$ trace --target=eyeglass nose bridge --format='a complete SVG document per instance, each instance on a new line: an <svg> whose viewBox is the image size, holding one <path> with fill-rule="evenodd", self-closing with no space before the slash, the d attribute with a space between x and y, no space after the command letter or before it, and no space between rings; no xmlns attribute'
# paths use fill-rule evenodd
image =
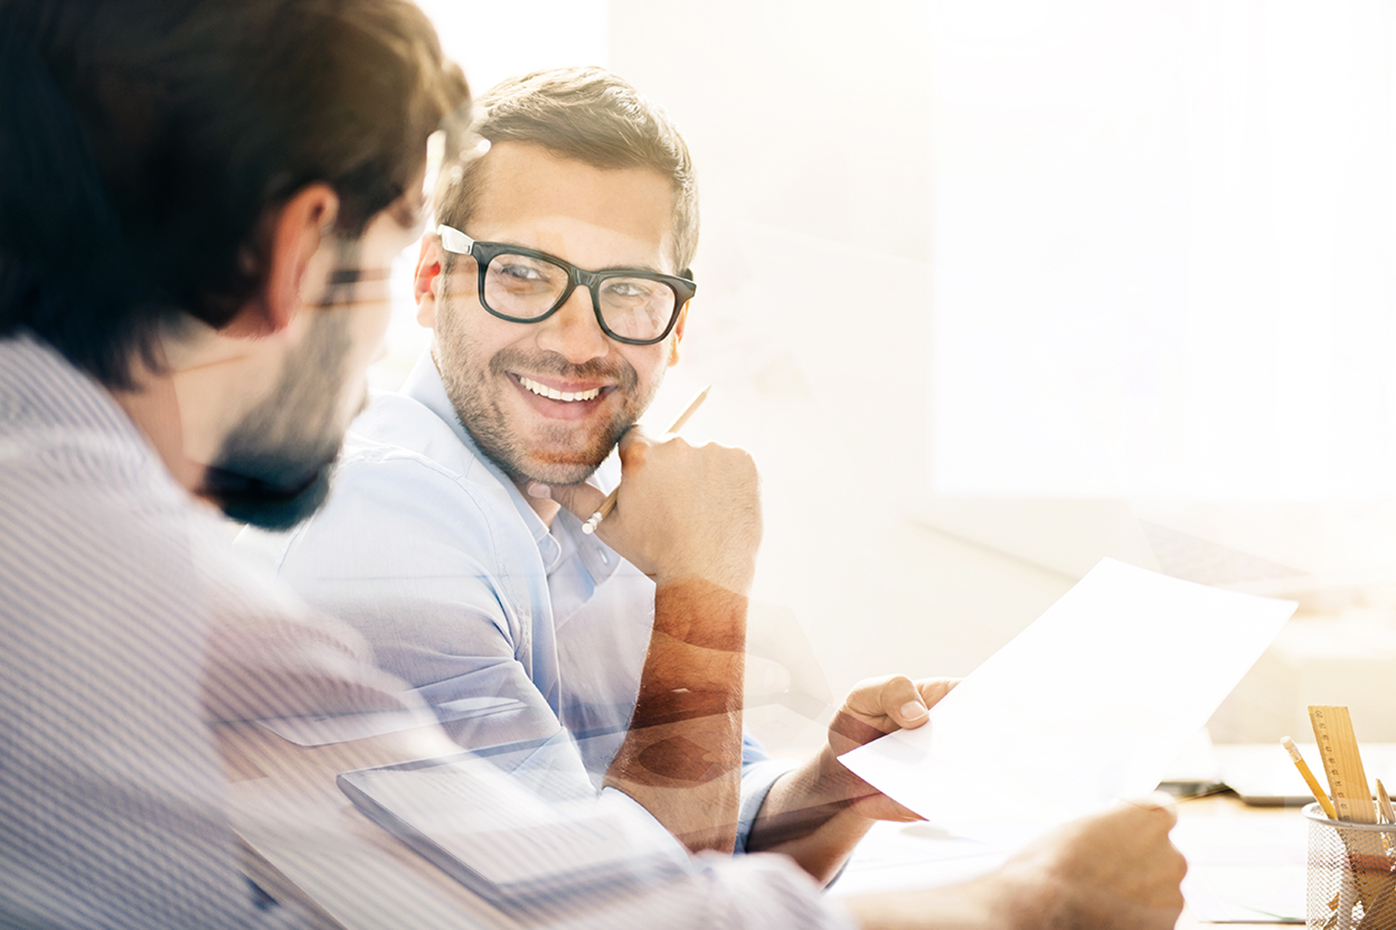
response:
<svg viewBox="0 0 1396 930"><path fill-rule="evenodd" d="M591 272L572 266L565 268L568 274L568 281L567 285L550 310L537 320L541 321L556 314L568 301L579 287L588 292L591 298L591 310L598 325L604 333L610 334L603 319L600 303L599 283L606 276L606 272Z"/></svg>
<svg viewBox="0 0 1396 930"><path fill-rule="evenodd" d="M592 313L598 326L604 334L612 338L618 338L606 324L601 306L601 298L599 286L605 279L616 276L614 272L606 271L589 271L570 265L565 269L568 273L568 284L551 309L537 320L541 321L557 313L568 301L579 286L590 294Z"/></svg>

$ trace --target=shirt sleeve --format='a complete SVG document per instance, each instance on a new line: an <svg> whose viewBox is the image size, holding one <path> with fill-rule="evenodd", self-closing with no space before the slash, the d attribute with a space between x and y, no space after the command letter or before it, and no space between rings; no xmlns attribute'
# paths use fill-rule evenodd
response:
<svg viewBox="0 0 1396 930"><path fill-rule="evenodd" d="M744 734L738 830L735 848L736 853L745 853L750 835L759 812L775 781L793 767L791 763L771 759L757 740L749 734Z"/></svg>

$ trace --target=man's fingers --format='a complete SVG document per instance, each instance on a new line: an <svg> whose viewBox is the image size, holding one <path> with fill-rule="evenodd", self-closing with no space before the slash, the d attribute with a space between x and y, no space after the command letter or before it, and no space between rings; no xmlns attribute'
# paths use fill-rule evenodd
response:
<svg viewBox="0 0 1396 930"><path fill-rule="evenodd" d="M960 679L952 678L931 678L918 680L915 684L922 700L928 708L935 705L943 698L959 683Z"/></svg>
<svg viewBox="0 0 1396 930"><path fill-rule="evenodd" d="M530 497L550 498L582 520L586 520L600 507L606 496L602 491L588 484L583 483L571 485L545 485L534 482L526 486L526 492Z"/></svg>
<svg viewBox="0 0 1396 930"><path fill-rule="evenodd" d="M928 719L928 708L915 684L905 676L896 675L883 678L866 680L856 685L844 703L849 712L867 718L886 717L899 726L905 728L920 726Z"/></svg>
<svg viewBox="0 0 1396 930"><path fill-rule="evenodd" d="M929 709L946 696L960 680L951 678L930 678L913 681L905 676L887 676L883 678L865 680L856 685L845 703L848 711L867 717L887 717L904 729L922 726L929 718Z"/></svg>
<svg viewBox="0 0 1396 930"><path fill-rule="evenodd" d="M633 451L645 448L654 444L655 440L644 428L641 424L636 423L626 430L617 445L618 452L624 466Z"/></svg>

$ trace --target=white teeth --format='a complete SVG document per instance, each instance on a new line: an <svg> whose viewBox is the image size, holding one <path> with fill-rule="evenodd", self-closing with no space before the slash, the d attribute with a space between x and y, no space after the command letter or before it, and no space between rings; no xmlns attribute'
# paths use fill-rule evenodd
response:
<svg viewBox="0 0 1396 930"><path fill-rule="evenodd" d="M517 376L519 383L532 393L554 400L567 402L592 400L600 395L601 388L595 388L588 391L578 392L562 392L522 376Z"/></svg>

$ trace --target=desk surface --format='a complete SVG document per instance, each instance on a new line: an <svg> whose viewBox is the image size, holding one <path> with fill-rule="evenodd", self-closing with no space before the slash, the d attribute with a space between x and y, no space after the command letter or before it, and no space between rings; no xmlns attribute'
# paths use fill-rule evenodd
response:
<svg viewBox="0 0 1396 930"><path fill-rule="evenodd" d="M377 930L396 926L458 928L471 920L484 927L517 928L521 923L485 903L358 813L334 783L336 774L350 769L451 753L459 749L433 729L422 729L309 749L294 745L252 723L220 726L219 741L229 778L233 825L243 846L244 867L249 875L284 905L300 912L312 926L348 930ZM1301 816L1296 808L1249 808L1227 795L1183 802L1179 807L1179 840L1235 826L1289 827ZM853 862L840 893L915 885L916 864L890 862L899 847L875 837ZM1203 923L1186 910L1178 925L1183 930L1222 925ZM1228 923L1228 928L1277 925ZM1211 869L1212 863L1198 863L1193 871Z"/></svg>

